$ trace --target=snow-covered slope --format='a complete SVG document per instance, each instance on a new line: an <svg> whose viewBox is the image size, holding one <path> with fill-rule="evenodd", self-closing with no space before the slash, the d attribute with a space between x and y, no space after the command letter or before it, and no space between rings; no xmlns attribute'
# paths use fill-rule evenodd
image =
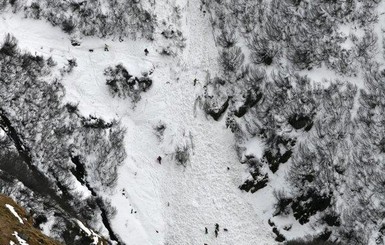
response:
<svg viewBox="0 0 385 245"><path fill-rule="evenodd" d="M155 7L159 20L167 19L167 12L162 9L179 6L183 13L180 23L172 23L180 28L186 39L185 50L177 49L172 57L159 54L165 43L158 31L154 42L143 40L127 40L123 41L88 37L82 38L80 46L72 46L68 35L43 20L24 19L21 15L7 13L1 14L0 29L1 33L12 33L19 41L19 46L35 54L53 58L61 68L70 59L75 58L78 66L62 81L66 91L65 101L77 103L81 114L100 117L108 121L117 118L126 129L124 140L127 157L124 163L119 169L119 176L115 190L103 194L117 210L112 222L113 231L127 244L274 244L267 224L261 218L254 214L253 208L238 187L242 180L244 166L239 164L234 148L234 137L222 122L218 123L206 117L202 111L194 105L208 74L215 75L218 71L217 52L208 15L203 13L198 0L157 2ZM110 96L103 73L105 68L122 63L132 75L139 76L144 72L152 72L153 86L134 107L130 101ZM176 147L188 146L190 157L186 167L176 164L175 157ZM162 140L156 136L154 128L161 122L166 126ZM218 237L215 236L215 224L219 225ZM157 161L158 156L162 157L161 165ZM109 46L109 51L104 51L105 44ZM148 56L144 52L145 48L149 51ZM209 234L204 234L206 226Z"/></svg>
<svg viewBox="0 0 385 245"><path fill-rule="evenodd" d="M323 0L123 0L64 1L8 0L0 3L0 41L0 76L0 192L17 200L35 219L34 227L64 243L74 245L102 243L143 245L184 244L274 244L278 242L299 243L385 244L383 177L385 153L385 81L384 0L327 1ZM11 205L3 207L21 226L25 220ZM26 241L20 233L12 233L12 243Z"/></svg>

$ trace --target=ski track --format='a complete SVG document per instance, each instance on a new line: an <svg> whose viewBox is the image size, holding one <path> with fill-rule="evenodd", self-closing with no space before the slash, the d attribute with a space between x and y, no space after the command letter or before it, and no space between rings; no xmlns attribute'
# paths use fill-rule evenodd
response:
<svg viewBox="0 0 385 245"><path fill-rule="evenodd" d="M187 39L187 47L176 58L160 56L156 51L160 47L153 43L142 41L133 41L115 42L93 38L84 38L80 47L72 47L68 36L44 21L26 20L19 15L3 14L0 24L0 31L13 33L19 40L20 47L47 56L52 56L58 63L59 68L65 63L67 58L73 57L77 59L78 66L63 82L66 89L66 100L79 103L79 110L85 115L91 114L102 117L107 120L118 118L127 130L125 140L127 156L125 163L119 170L119 178L115 192L105 194L117 209L117 214L112 221L113 230L128 244L139 245L144 244L232 244L236 245L261 244L274 244L268 225L259 218L248 200L247 193L242 193L237 187L241 184L245 166L240 165L235 153L233 136L223 123L205 117L199 108L194 118L194 102L200 92L208 71L214 76L220 70L216 63L217 54L208 15L204 15L199 9L201 2L197 0L175 1L184 11L181 28ZM133 111L129 101L111 97L106 86L103 71L108 65L116 65L119 61L123 63L134 76L155 67L152 77L155 84L144 96ZM189 133L192 135L194 148L191 152L191 158L186 168L176 164L172 156L175 147L183 141L190 142ZM163 141L157 140L153 128L160 120L167 125ZM160 3L155 6L159 18L165 17L164 5ZM215 239L214 230L216 222L220 226L219 236ZM103 52L104 42L110 46L110 52ZM162 165L157 164L156 156L163 156ZM150 54L145 56L143 50L149 48ZM194 78L198 79L197 85L193 86ZM209 234L205 235L205 227L209 229ZM91 48L95 49L93 53L87 51ZM224 232L222 228L227 228L229 232Z"/></svg>

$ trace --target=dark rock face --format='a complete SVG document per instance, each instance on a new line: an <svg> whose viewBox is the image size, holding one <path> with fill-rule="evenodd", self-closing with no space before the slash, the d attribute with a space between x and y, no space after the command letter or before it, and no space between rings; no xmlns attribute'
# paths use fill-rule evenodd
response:
<svg viewBox="0 0 385 245"><path fill-rule="evenodd" d="M273 57L267 56L265 58L264 56L263 63L267 65L271 65L273 61Z"/></svg>
<svg viewBox="0 0 385 245"><path fill-rule="evenodd" d="M215 121L218 121L227 109L229 105L229 101L230 99L229 97L222 106L218 108L208 108L206 109L206 113L212 117Z"/></svg>
<svg viewBox="0 0 385 245"><path fill-rule="evenodd" d="M294 217L301 223L299 224L304 224L308 222L310 217L315 214L319 211L322 211L329 207L331 203L331 197L327 195L321 195L314 190L311 190L299 197L293 200L292 206L291 206L293 211Z"/></svg>
<svg viewBox="0 0 385 245"><path fill-rule="evenodd" d="M288 118L288 120L289 124L294 128L298 130L304 128L305 131L309 131L312 128L313 124L312 118L308 116L300 114L296 114Z"/></svg>
<svg viewBox="0 0 385 245"><path fill-rule="evenodd" d="M263 179L254 179L253 177L253 180L246 180L239 188L244 191L254 193L260 189L264 188L267 184L269 180L268 175L266 174L261 178Z"/></svg>
<svg viewBox="0 0 385 245"><path fill-rule="evenodd" d="M276 235L275 241L280 242L284 242L286 239L279 231L275 226L272 230Z"/></svg>
<svg viewBox="0 0 385 245"><path fill-rule="evenodd" d="M82 164L81 160L79 156L73 156L72 158L71 156L71 160L76 166L76 168L72 169L71 170L71 171L78 180L81 183L87 187L87 188L91 193L93 197L96 197L96 202L91 203L89 204L96 205L92 208L95 209L99 209L101 212L102 221L105 227L109 233L110 238L114 241L119 242L117 243L122 244L120 241L119 237L115 234L112 228L110 223L105 205L102 199L101 198L97 198L97 194L95 191L87 181L86 176L87 178L87 173L83 163ZM88 240L81 240L79 244L85 244L81 242L88 242ZM86 237L81 238L84 239L90 239L92 238Z"/></svg>
<svg viewBox="0 0 385 245"><path fill-rule="evenodd" d="M322 220L325 221L328 226L339 226L341 225L339 216L337 215L339 214L333 213L329 213L322 217Z"/></svg>
<svg viewBox="0 0 385 245"><path fill-rule="evenodd" d="M269 180L268 174L266 172L265 174L261 172L260 167L261 167L261 163L255 158L250 158L245 162L249 165L250 169L250 172L252 179L247 179L239 188L244 191L253 193L265 187L267 184Z"/></svg>
<svg viewBox="0 0 385 245"><path fill-rule="evenodd" d="M288 161L292 154L292 151L290 150L286 151L282 156L280 153L274 154L269 150L267 150L264 155L269 165L270 170L274 173L278 170L280 164Z"/></svg>
<svg viewBox="0 0 385 245"><path fill-rule="evenodd" d="M267 163L271 171L274 173L279 169L279 165L283 163L285 163L289 160L293 153L291 149L295 144L296 140L294 139L287 138L289 139L287 139L281 136L276 136L274 140L273 140L269 149L265 151L264 156L263 156Z"/></svg>
<svg viewBox="0 0 385 245"><path fill-rule="evenodd" d="M80 161L80 156L73 156L75 157L71 157L71 161L75 164L76 167L71 169L71 171L80 183L84 185L85 183L85 177L86 171L83 165Z"/></svg>
<svg viewBox="0 0 385 245"><path fill-rule="evenodd" d="M71 45L75 47L78 46L82 45L81 44L78 40L72 39L71 41Z"/></svg>
<svg viewBox="0 0 385 245"><path fill-rule="evenodd" d="M262 93L258 92L258 88L255 92L255 94L250 92L247 93L246 99L243 105L238 108L234 113L235 116L239 117L239 118L244 116L250 108L254 107L261 99L262 97Z"/></svg>

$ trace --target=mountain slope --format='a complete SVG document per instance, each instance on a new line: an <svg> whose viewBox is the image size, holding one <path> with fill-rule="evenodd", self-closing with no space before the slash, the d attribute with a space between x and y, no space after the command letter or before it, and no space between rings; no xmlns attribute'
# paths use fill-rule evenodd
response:
<svg viewBox="0 0 385 245"><path fill-rule="evenodd" d="M0 194L0 229L1 233L0 240L0 244L18 244L22 245L24 241L31 245L39 244L50 245L59 245L60 243L46 236L39 230L33 227L34 220L29 216L28 216L25 210L9 197Z"/></svg>

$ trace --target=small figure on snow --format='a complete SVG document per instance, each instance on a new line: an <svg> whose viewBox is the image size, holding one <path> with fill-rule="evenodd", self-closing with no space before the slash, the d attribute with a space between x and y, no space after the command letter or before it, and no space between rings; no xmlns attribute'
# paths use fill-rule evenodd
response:
<svg viewBox="0 0 385 245"><path fill-rule="evenodd" d="M144 50L145 56L147 56L149 52L147 48Z"/></svg>
<svg viewBox="0 0 385 245"><path fill-rule="evenodd" d="M218 237L219 228L219 224L217 222L215 225L215 236Z"/></svg>
<svg viewBox="0 0 385 245"><path fill-rule="evenodd" d="M109 48L107 44L105 44L104 51L107 51L108 53L109 49Z"/></svg>
<svg viewBox="0 0 385 245"><path fill-rule="evenodd" d="M160 156L158 156L157 160L160 165L161 163L162 157Z"/></svg>
<svg viewBox="0 0 385 245"><path fill-rule="evenodd" d="M193 84L195 87L198 80L195 78L193 82Z"/></svg>
<svg viewBox="0 0 385 245"><path fill-rule="evenodd" d="M205 234L208 234L208 230L206 226L205 229Z"/></svg>

